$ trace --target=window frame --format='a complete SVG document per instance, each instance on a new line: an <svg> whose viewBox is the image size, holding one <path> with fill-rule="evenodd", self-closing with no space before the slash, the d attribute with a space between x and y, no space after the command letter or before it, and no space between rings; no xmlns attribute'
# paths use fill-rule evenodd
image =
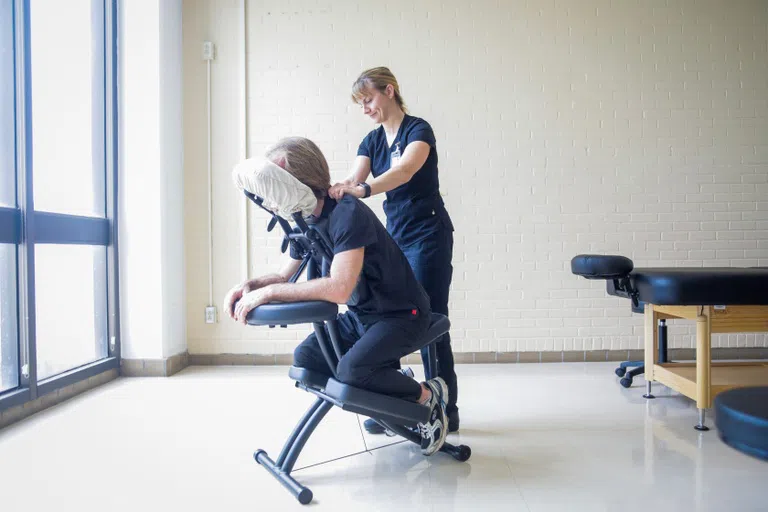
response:
<svg viewBox="0 0 768 512"><path fill-rule="evenodd" d="M34 172L32 130L31 65L30 38L30 0L12 0L14 42L16 208L0 207L0 243L17 244L16 294L18 299L17 316L19 355L19 387L0 393L0 411L31 401L62 388L120 366L121 353L119 311L118 248L118 192L117 188L118 150L118 60L117 45L118 23L118 0L92 0L92 5L103 10L103 40L100 46L104 67L104 77L93 77L104 86L99 92L104 103L104 116L94 128L94 136L103 141L103 146L93 149L102 152L105 189L105 217L96 217L35 211L33 182ZM54 244L79 244L93 246L105 246L107 250L106 286L96 286L97 301L107 300L107 357L37 381L36 317L35 310L35 247L37 243Z"/></svg>

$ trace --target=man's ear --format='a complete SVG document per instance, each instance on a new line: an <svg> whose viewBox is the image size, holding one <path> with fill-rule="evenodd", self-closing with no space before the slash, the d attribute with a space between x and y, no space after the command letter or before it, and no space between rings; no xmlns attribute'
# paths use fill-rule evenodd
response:
<svg viewBox="0 0 768 512"><path fill-rule="evenodd" d="M286 159L285 155L283 155L273 160L273 163L285 170L286 170Z"/></svg>

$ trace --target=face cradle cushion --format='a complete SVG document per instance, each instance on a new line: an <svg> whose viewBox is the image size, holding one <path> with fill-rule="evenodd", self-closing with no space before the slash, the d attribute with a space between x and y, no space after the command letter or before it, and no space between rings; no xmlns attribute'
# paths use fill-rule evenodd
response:
<svg viewBox="0 0 768 512"><path fill-rule="evenodd" d="M625 276L633 270L633 263L630 259L623 256L604 255L593 255L585 254L574 257L571 262L571 267L572 273L579 275L588 279L611 279Z"/></svg>

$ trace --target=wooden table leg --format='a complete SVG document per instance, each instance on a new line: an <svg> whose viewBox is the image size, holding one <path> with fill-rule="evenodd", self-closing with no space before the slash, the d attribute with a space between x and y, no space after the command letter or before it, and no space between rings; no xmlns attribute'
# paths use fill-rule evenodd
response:
<svg viewBox="0 0 768 512"><path fill-rule="evenodd" d="M645 303L644 308L644 335L645 339L644 356L644 375L646 382L646 392L643 396L648 399L655 398L651 392L651 384L654 379L654 366L657 362L658 358L658 338L656 326L657 320L657 315L652 304Z"/></svg>
<svg viewBox="0 0 768 512"><path fill-rule="evenodd" d="M711 398L711 306L704 306L696 322L696 384L697 394L696 399L699 416L699 422L694 428L700 431L706 431L710 429L704 425L705 415L705 409L712 407Z"/></svg>

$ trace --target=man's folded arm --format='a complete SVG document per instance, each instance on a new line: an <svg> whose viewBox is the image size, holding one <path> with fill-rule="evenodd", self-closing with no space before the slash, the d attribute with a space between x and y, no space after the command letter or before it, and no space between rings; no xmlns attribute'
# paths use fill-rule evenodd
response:
<svg viewBox="0 0 768 512"><path fill-rule="evenodd" d="M363 266L364 246L335 254L331 266L329 276L296 283L278 283L272 284L265 289L267 301L293 302L319 300L342 304L346 303L356 287Z"/></svg>
<svg viewBox="0 0 768 512"><path fill-rule="evenodd" d="M248 281L248 290L256 290L270 285L288 282L293 275L299 268L301 261L289 257L281 269L276 273L268 274L252 279Z"/></svg>

